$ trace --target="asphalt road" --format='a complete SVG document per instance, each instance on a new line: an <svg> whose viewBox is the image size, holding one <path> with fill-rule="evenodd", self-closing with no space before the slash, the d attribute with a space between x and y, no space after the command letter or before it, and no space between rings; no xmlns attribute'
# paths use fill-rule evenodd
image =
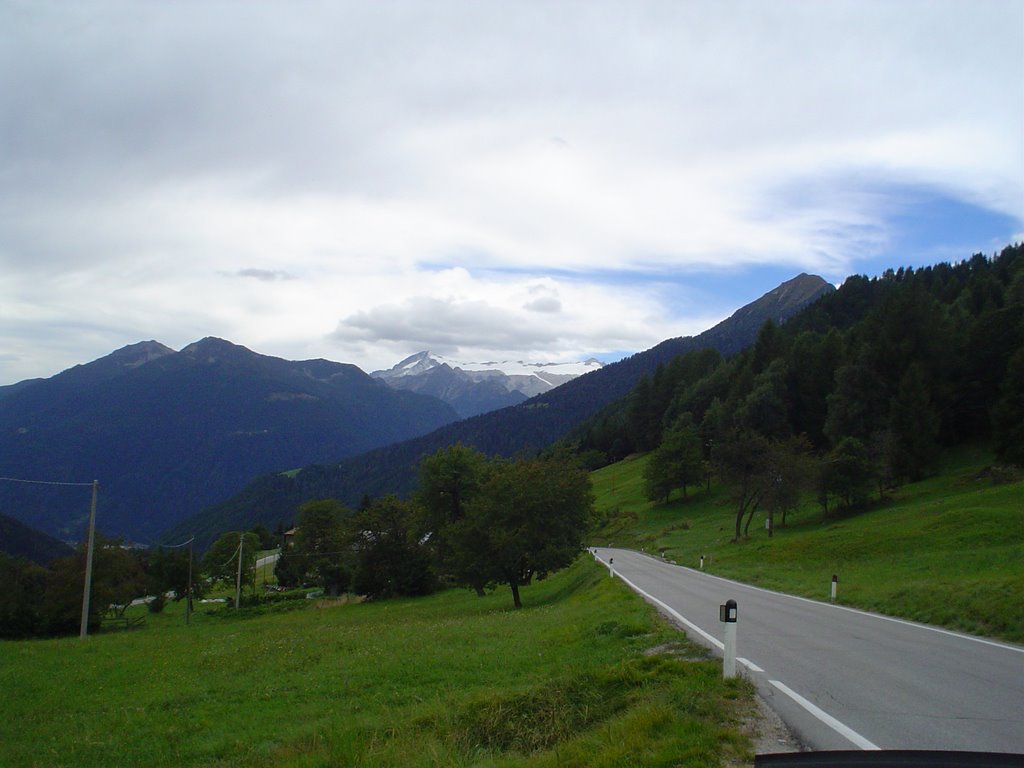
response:
<svg viewBox="0 0 1024 768"><path fill-rule="evenodd" d="M972 637L932 627L750 587L629 550L596 548L596 557L607 565L611 559L615 574L685 626L689 637L720 652L724 625L719 622L719 606L731 598L737 601L737 670L756 684L762 695L808 747L817 750L888 749L955 750L1024 753L1024 647Z"/></svg>

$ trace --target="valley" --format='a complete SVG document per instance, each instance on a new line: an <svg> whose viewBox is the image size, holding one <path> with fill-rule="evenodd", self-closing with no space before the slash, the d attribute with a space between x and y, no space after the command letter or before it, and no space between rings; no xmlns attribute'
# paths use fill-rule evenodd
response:
<svg viewBox="0 0 1024 768"><path fill-rule="evenodd" d="M628 759L688 765L748 764L756 745L756 704L750 682L721 680L721 666L587 555L572 567L523 589L524 609L514 612L503 589L478 599L470 590L447 590L431 597L359 603L326 599L276 603L234 611L220 604L201 604L187 627L180 602L152 615L142 605L129 610L147 624L134 632L104 631L85 642L73 638L2 644L0 675L12 716L0 724L0 760L13 767L33 765L44 750L50 765L107 765L111 755L132 764L291 766L339 762L366 765L617 765ZM729 542L731 510L728 495L716 484L665 505L649 502L641 495L644 457L633 457L592 474L601 525L589 537L590 544L632 547L699 572L703 553L706 578L724 576L808 597L827 609L830 572L842 573L838 603L1020 642L1024 621L1019 563L1024 554L1020 515L1021 481L994 485L983 471L990 455L972 449L949 456L940 475L905 487L885 503L855 515L825 520L809 499L770 540L762 528L740 543ZM765 664L753 638L745 638L740 654ZM747 632L753 631L750 597L742 599ZM719 585L717 593L736 595L738 590ZM717 621L703 624L717 634Z"/></svg>
<svg viewBox="0 0 1024 768"><path fill-rule="evenodd" d="M621 764L623 745L654 744L641 760L700 765L749 761L754 701L751 681L722 682L716 665L588 557L562 568L587 543L610 565L614 552L629 568L653 561L670 583L679 566L709 582L723 578L824 603L834 587L840 609L854 608L976 635L1015 653L1024 638L1022 480L1019 459L1021 344L1020 245L996 257L848 282L838 291L821 293L779 325L769 317L791 298L793 282L763 298L760 323L749 306L699 337L670 341L512 407L452 423L420 437L339 461L264 475L232 499L184 521L163 535L177 546L195 536L204 573L233 580L245 538L243 608L204 607L183 627L180 602L147 617L143 606L127 609L148 622L135 632L102 631L84 644L68 639L4 642L16 661L0 669L25 717L44 729L27 738L76 754L75 764L99 764L112 742L101 736L65 747L45 707L55 712L58 659L108 650L139 676L150 658L185 659L180 668L162 661L162 673L192 692L180 701L164 682L133 691L145 700L134 708L123 700L131 686L104 664L86 664L81 682L121 701L94 714L74 702L79 731L110 732L112 712L128 724L155 711L201 712L187 733L157 717L147 742L125 741L132 758L160 765L173 759L226 765L379 764ZM13 587L65 600L65 615L29 616L21 603L0 604L27 632L67 633L75 607L75 558L62 558L39 588L42 572L5 557L2 577ZM274 574L293 594L261 593L247 568L256 553L297 518L300 534ZM138 579L165 576L191 562L156 550L137 560L114 543L101 548L108 570L119 562ZM244 707L245 724L234 721L242 685L272 712L278 699L313 725L291 738L277 724ZM250 351L209 340L195 367L218 365L225 356L264 366ZM779 675L799 682L800 696L819 701L827 681L798 664ZM386 393L385 385L326 361L312 361L302 374L317 381L343 373ZM303 590L346 591L373 599L304 600ZM462 653L411 668L441 643ZM31 748L10 733L14 765L27 764ZM779 664L770 638L749 662ZM132 374L106 364L95 375L121 381ZM143 373L173 356L160 354L127 370ZM5 392L0 403L31 393L38 383ZM982 747L1018 748L996 732ZM974 742L923 738L926 744L953 748ZM882 726L877 740L905 746ZM742 337L748 341L728 356L722 348ZM448 675L467 661L474 676ZM853 711L882 705L854 698ZM862 731L878 726L847 713ZM971 716L951 705L951 723ZM373 616L365 635L351 628ZM371 659L375 676L355 670ZM810 747L839 743L808 737Z"/></svg>
<svg viewBox="0 0 1024 768"><path fill-rule="evenodd" d="M1024 764L1024 12L1022 0L529 2L45 3L0 1L0 601L0 768L778 768L801 765L1021 768Z"/></svg>

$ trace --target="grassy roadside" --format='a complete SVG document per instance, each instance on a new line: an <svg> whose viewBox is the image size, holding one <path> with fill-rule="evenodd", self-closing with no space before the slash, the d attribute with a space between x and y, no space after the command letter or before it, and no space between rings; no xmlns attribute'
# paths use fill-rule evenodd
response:
<svg viewBox="0 0 1024 768"><path fill-rule="evenodd" d="M0 682L5 716L0 720L0 764L8 767L137 765L158 766L530 766L719 765L750 759L749 745L736 726L753 705L746 683L720 680L720 664L708 660L589 558L581 558L572 568L524 590L524 610L513 611L503 590L481 599L459 590L427 598L335 607L306 600L293 610L262 613L203 608L186 628L179 604L151 617L145 630L90 638L0 643Z"/></svg>
<svg viewBox="0 0 1024 768"><path fill-rule="evenodd" d="M752 758L739 724L753 713L751 689L741 681L722 682L719 668L597 565L585 557L568 570L523 590L525 609L514 612L504 589L482 599L462 590L420 599L349 605L310 601L237 611L202 605L186 628L180 603L147 617L146 629L90 638L0 643L0 766L341 766L706 766L739 764ZM993 485L981 472L987 457L962 453L936 478L900 489L888 502L853 516L824 520L813 502L802 507L770 540L756 519L749 539L734 545L728 494L718 486L667 505L652 505L642 498L642 456L600 471L593 476L604 523L594 541L659 551L683 564L696 565L702 553L709 571L777 589L826 600L832 572L840 575L840 602L1021 642L1024 636L1024 484Z"/></svg>
<svg viewBox="0 0 1024 768"><path fill-rule="evenodd" d="M809 501L789 517L789 524L769 538L763 527L763 517L755 517L748 539L732 544L733 514L726 490L713 484L710 491L697 490L686 501L674 498L668 505L653 505L643 498L642 470L647 457L636 457L593 474L599 509L605 516L604 525L592 541L660 552L679 563L696 567L702 554L709 572L777 590L827 601L833 573L839 577L839 603L985 635L1024 643L1024 482L994 485L983 471L990 459L982 451L965 451L951 458L936 477L898 489L888 500L852 516L824 518L816 503Z"/></svg>

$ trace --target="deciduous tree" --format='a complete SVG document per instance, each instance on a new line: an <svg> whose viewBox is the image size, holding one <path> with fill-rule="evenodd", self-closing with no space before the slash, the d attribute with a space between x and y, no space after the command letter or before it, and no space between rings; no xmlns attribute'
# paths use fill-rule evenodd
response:
<svg viewBox="0 0 1024 768"><path fill-rule="evenodd" d="M818 469L817 460L812 456L810 442L802 436L771 442L769 448L763 480L765 486L760 505L768 515L768 535L773 537L776 517L781 517L781 525L785 527L787 514L796 507L803 493L814 485Z"/></svg>
<svg viewBox="0 0 1024 768"><path fill-rule="evenodd" d="M471 586L479 596L484 596L487 579L480 576L480 569L469 562L465 552L456 555L457 539L466 535L463 531L468 505L474 500L489 471L488 461L482 453L460 443L438 451L422 460L419 473L419 486L415 497L422 511L417 524L417 533L426 540L441 573L459 583Z"/></svg>
<svg viewBox="0 0 1024 768"><path fill-rule="evenodd" d="M455 530L456 557L465 558L465 567L474 569L488 582L505 583L510 587L515 608L521 608L520 587L529 584L534 576L542 578L551 572L569 565L583 548L583 539L593 513L593 496L588 475L563 454L543 459L524 459L497 462L468 509L466 517Z"/></svg>
<svg viewBox="0 0 1024 768"><path fill-rule="evenodd" d="M111 540L97 534L93 557L89 625L91 631L99 628L104 613L112 606L118 606L120 613L135 598L146 594L145 572L137 552L123 547L120 539ZM86 564L86 549L84 545L73 555L55 561L52 565L42 612L47 631L51 634L69 634L79 631Z"/></svg>
<svg viewBox="0 0 1024 768"><path fill-rule="evenodd" d="M866 502L869 497L871 488L875 482L874 469L866 445L856 438L848 437L841 440L824 460L820 477L819 494L827 514L829 498L837 498L845 508L852 508Z"/></svg>
<svg viewBox="0 0 1024 768"><path fill-rule="evenodd" d="M741 539L744 515L752 517L759 507L765 491L765 483L770 445L767 439L755 432L740 430L735 430L723 436L714 446L713 459L716 470L730 488L735 507L734 543Z"/></svg>
<svg viewBox="0 0 1024 768"><path fill-rule="evenodd" d="M247 582L245 576L253 569L259 547L259 537L252 533L246 533L240 537L240 532L233 531L222 534L213 544L203 557L202 570L211 579L228 583L235 582L238 570L239 545L242 541L242 563L243 583Z"/></svg>
<svg viewBox="0 0 1024 768"><path fill-rule="evenodd" d="M688 486L700 482L704 477L703 449L700 435L690 413L684 413L664 434L661 445L651 453L644 471L645 494L650 501L660 500L667 502L672 491L681 487L685 499Z"/></svg>
<svg viewBox="0 0 1024 768"><path fill-rule="evenodd" d="M202 596L203 582L200 572L199 563L190 563L191 554L187 548L165 549L160 548L150 552L146 567L147 589L150 594L160 595L169 591L173 591L175 602L184 599L189 593L189 572L192 577L192 598Z"/></svg>
<svg viewBox="0 0 1024 768"><path fill-rule="evenodd" d="M25 559L12 557L0 551L0 639L22 639L43 634L45 630L41 613L50 572L46 569Z"/></svg>
<svg viewBox="0 0 1024 768"><path fill-rule="evenodd" d="M290 555L298 560L303 572L303 578L322 587L331 595L338 595L347 588L351 579L351 567L346 562L350 557L351 550L344 522L352 513L336 499L326 499L307 502L299 508L296 521L296 531Z"/></svg>
<svg viewBox="0 0 1024 768"><path fill-rule="evenodd" d="M419 513L413 504L390 495L371 502L366 508L353 518L349 525L351 543L356 553L353 587L357 593L370 597L383 598L398 596L420 596L432 593L437 588L437 578L432 566L431 553L424 540L416 534L416 519Z"/></svg>

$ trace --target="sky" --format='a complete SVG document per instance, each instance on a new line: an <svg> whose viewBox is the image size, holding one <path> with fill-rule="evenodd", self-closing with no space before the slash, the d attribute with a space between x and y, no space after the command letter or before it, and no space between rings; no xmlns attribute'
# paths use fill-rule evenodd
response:
<svg viewBox="0 0 1024 768"><path fill-rule="evenodd" d="M0 385L49 375L150 338L176 349L210 335L285 359L325 358L375 371L423 349L458 359L614 360L672 337L697 334L801 271L840 284L846 276L988 255L1024 238L1024 4L1018 0L771 0L586 0L261 2L0 0Z"/></svg>

